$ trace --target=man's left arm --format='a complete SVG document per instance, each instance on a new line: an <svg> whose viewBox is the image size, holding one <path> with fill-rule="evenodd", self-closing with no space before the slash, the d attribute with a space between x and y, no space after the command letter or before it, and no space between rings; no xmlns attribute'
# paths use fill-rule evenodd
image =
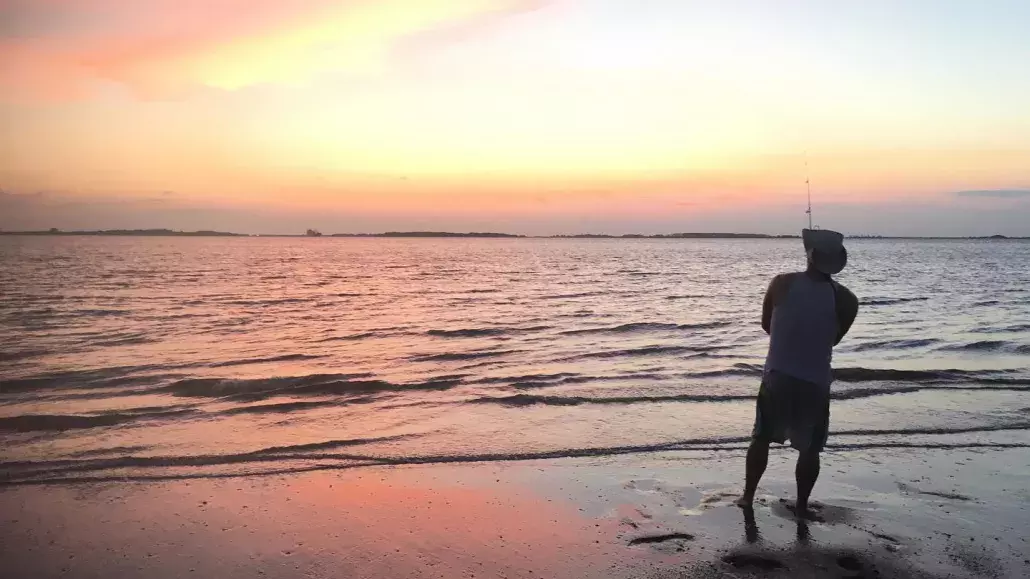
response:
<svg viewBox="0 0 1030 579"><path fill-rule="evenodd" d="M835 345L839 343L848 332L857 316L859 302L856 296L847 288L836 283L836 309L838 325L838 334L836 338Z"/></svg>
<svg viewBox="0 0 1030 579"><path fill-rule="evenodd" d="M781 274L774 277L767 290L763 301L762 324L763 330L768 334L771 330L771 325L773 310L779 302L784 292L784 289L790 278L787 274Z"/></svg>

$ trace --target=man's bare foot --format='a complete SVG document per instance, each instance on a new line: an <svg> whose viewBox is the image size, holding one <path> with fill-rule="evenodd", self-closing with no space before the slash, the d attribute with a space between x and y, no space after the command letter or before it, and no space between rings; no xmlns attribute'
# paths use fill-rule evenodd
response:
<svg viewBox="0 0 1030 579"><path fill-rule="evenodd" d="M795 516L798 520L816 522L823 522L822 518L806 503L796 503L792 501L781 500L785 505Z"/></svg>
<svg viewBox="0 0 1030 579"><path fill-rule="evenodd" d="M754 500L753 495L744 494L733 503L737 506L745 509L752 508Z"/></svg>

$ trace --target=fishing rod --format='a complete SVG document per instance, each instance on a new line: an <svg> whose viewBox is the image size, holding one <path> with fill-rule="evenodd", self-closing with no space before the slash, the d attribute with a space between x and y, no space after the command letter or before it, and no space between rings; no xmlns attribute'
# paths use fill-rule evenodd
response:
<svg viewBox="0 0 1030 579"><path fill-rule="evenodd" d="M807 202L807 208L806 213L808 217L808 221L809 229L813 229L812 206L811 199L810 178L807 155L806 152L804 163L805 167Z"/></svg>

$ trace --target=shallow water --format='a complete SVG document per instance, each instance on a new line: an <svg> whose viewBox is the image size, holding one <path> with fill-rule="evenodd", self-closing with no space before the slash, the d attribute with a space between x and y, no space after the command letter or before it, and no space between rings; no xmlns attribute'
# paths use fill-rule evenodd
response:
<svg viewBox="0 0 1030 579"><path fill-rule="evenodd" d="M686 449L730 449L744 446L753 418L753 402L767 339L758 324L762 295L771 276L802 266L798 240L570 240L0 237L0 329L5 337L0 355L0 465L3 481L216 476L381 464L603 455ZM898 446L998 448L1027 445L1030 415L1030 243L1013 241L923 241L851 240L849 269L839 278L863 300L858 321L836 353L831 452Z"/></svg>

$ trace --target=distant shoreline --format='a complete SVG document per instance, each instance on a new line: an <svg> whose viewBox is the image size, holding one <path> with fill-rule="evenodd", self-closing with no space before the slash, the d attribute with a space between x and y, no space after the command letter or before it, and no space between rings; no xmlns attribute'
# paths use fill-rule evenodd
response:
<svg viewBox="0 0 1030 579"><path fill-rule="evenodd" d="M540 236L487 232L471 232L467 233L419 231L408 232L358 233L317 234L246 234L205 230L197 231L178 231L166 229L106 230L87 230L67 231L52 229L33 231L0 231L0 235L13 236L81 236L168 237L281 237L288 238L303 237L368 238L475 238L498 239L760 239L798 239L800 235L776 235L753 233L682 233L646 235L642 234L577 234ZM846 237L853 240L1026 240L1030 237L1012 237L1000 235L984 236L892 236L859 235Z"/></svg>

